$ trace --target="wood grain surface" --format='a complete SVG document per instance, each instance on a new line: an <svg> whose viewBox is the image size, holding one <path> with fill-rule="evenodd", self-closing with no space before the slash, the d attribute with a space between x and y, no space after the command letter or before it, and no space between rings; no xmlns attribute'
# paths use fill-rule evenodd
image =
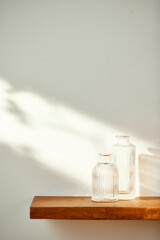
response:
<svg viewBox="0 0 160 240"><path fill-rule="evenodd" d="M52 197L39 196L35 196L31 204L30 209L30 218L33 219L72 219L95 220L104 220L108 219L113 220L160 220L160 197L141 197L134 200L126 201L120 201L113 203L102 203L92 202L90 197L60 197L56 196Z"/></svg>

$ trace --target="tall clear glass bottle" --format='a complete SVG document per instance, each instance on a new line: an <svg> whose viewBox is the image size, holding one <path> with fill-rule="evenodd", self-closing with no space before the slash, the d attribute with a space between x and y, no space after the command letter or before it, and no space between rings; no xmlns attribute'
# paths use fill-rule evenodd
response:
<svg viewBox="0 0 160 240"><path fill-rule="evenodd" d="M92 201L103 202L111 202L118 201L118 170L115 164L111 161L111 157L110 154L99 154L99 160L97 164L93 169L92 174Z"/></svg>
<svg viewBox="0 0 160 240"><path fill-rule="evenodd" d="M116 165L118 169L119 173L119 199L126 200L130 200L135 198L135 146L129 142L130 138L129 136L122 136L120 135L116 136L117 140L116 144L112 146L112 157L113 161Z"/></svg>

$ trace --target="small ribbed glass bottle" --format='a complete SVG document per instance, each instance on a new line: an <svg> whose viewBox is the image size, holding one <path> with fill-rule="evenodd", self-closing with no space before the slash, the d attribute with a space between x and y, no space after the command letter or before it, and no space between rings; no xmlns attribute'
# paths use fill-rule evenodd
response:
<svg viewBox="0 0 160 240"><path fill-rule="evenodd" d="M92 175L92 201L103 202L113 202L118 201L118 170L116 166L111 160L111 155L109 154L99 154L99 161L95 167L93 168Z"/></svg>
<svg viewBox="0 0 160 240"><path fill-rule="evenodd" d="M120 135L116 136L117 140L116 144L112 146L112 157L113 161L117 166L119 174L119 199L124 200L130 200L135 198L135 146L129 142L130 137L128 136L123 136Z"/></svg>

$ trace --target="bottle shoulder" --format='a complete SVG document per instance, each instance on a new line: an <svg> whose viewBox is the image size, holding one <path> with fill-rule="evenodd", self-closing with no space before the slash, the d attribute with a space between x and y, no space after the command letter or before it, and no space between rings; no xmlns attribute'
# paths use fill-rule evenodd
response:
<svg viewBox="0 0 160 240"><path fill-rule="evenodd" d="M117 166L113 163L108 163L104 164L106 163L100 164L102 163L98 163L94 166L93 171L93 172L100 171L104 171L109 170L107 171L112 170L113 170L113 171L117 169Z"/></svg>

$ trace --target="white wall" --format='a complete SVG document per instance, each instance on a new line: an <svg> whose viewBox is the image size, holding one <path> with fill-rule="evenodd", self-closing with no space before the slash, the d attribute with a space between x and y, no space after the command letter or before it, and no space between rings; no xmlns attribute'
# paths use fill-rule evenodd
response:
<svg viewBox="0 0 160 240"><path fill-rule="evenodd" d="M159 78L160 44L160 30L159 26L160 18L160 0L105 0L80 0L56 0L27 0L0 0L0 164L0 187L1 191L0 204L0 240L43 239L69 240L92 239L133 239L158 240L160 235L160 227L159 222L127 221L63 221L29 220L29 206L34 195L91 195L91 170L96 161L98 151L110 151L110 147L114 142L114 135L118 133L125 133L133 136L132 142L137 145L137 162L136 191L137 195L160 196L160 179L159 175L160 163L160 82Z"/></svg>

